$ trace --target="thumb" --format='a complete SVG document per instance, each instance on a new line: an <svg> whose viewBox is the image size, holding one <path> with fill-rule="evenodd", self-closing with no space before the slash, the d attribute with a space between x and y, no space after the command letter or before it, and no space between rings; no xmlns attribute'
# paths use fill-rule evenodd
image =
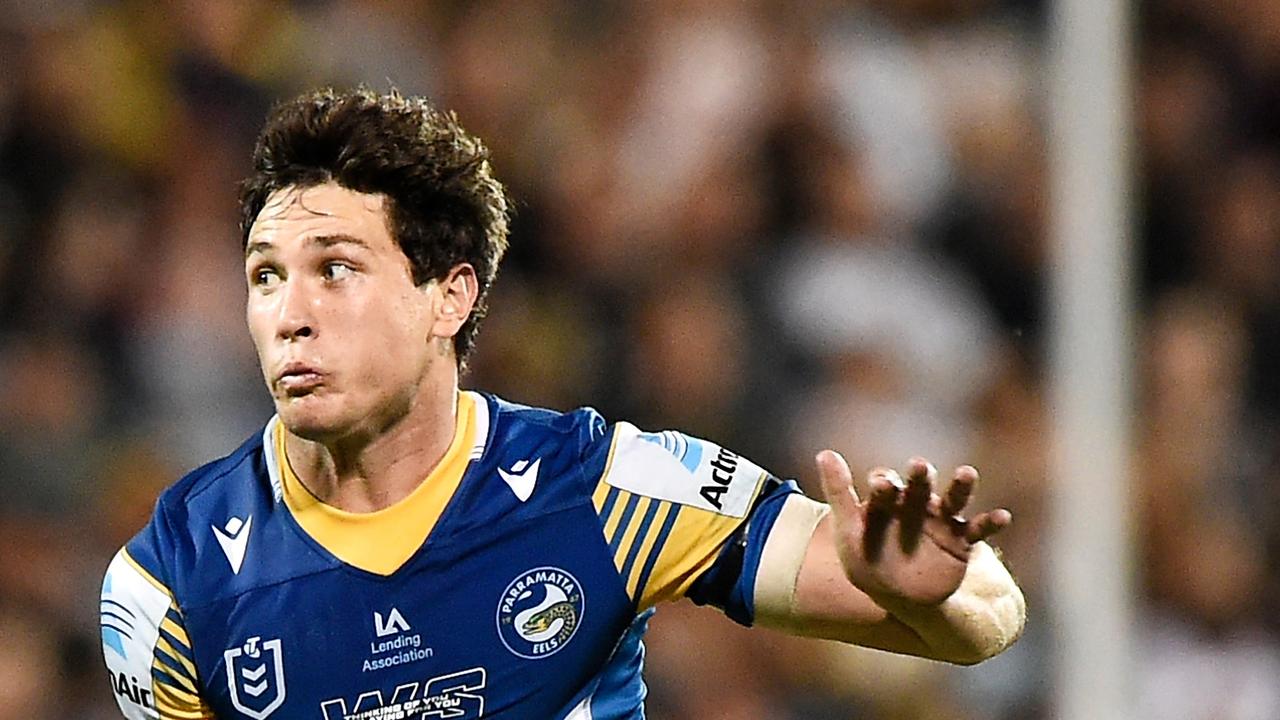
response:
<svg viewBox="0 0 1280 720"><path fill-rule="evenodd" d="M843 524L858 518L858 509L859 499L853 486L851 471L845 459L838 453L832 450L824 450L815 457L823 494L826 502L831 506L838 521Z"/></svg>

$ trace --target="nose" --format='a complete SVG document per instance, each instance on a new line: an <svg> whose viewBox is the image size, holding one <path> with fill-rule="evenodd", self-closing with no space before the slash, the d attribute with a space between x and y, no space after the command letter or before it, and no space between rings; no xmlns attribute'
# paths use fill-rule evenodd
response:
<svg viewBox="0 0 1280 720"><path fill-rule="evenodd" d="M295 340L309 338L316 334L314 304L316 299L303 281L294 280L285 282L282 292L283 296L279 305L279 315L277 323L277 334L283 340Z"/></svg>

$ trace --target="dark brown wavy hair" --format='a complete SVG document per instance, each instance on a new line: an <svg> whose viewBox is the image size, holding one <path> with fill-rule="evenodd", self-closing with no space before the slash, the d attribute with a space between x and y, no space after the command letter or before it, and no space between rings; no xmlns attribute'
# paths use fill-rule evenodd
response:
<svg viewBox="0 0 1280 720"><path fill-rule="evenodd" d="M303 188L331 182L354 191L385 196L390 233L410 262L416 284L442 279L459 263L470 263L476 270L480 289L473 312L453 340L458 365L462 367L473 348L479 325L487 310L486 298L508 244L509 200L503 185L494 177L488 150L480 140L464 131L453 112L440 111L423 98L401 96L396 90L383 95L363 88L347 91L324 89L302 95L275 107L255 143L252 174L241 183L240 196L242 244L247 245L250 229L272 192L291 187Z"/></svg>

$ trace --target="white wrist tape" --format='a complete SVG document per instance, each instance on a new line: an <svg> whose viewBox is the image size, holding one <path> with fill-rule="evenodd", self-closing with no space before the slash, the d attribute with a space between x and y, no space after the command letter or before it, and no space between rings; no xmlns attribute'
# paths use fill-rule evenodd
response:
<svg viewBox="0 0 1280 720"><path fill-rule="evenodd" d="M830 507L799 494L792 494L787 498L766 540L757 572L754 590L754 608L757 621L763 619L768 624L775 624L793 615L797 582L812 536L818 524L830 511Z"/></svg>

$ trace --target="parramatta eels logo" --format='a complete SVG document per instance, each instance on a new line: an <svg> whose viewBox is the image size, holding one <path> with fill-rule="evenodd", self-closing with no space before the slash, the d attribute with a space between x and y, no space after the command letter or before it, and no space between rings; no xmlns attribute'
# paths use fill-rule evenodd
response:
<svg viewBox="0 0 1280 720"><path fill-rule="evenodd" d="M540 659L555 654L569 642L581 625L585 606L582 588L576 578L566 571L553 567L539 567L520 574L502 594L497 611L497 629L502 642L515 655L528 659Z"/></svg>

